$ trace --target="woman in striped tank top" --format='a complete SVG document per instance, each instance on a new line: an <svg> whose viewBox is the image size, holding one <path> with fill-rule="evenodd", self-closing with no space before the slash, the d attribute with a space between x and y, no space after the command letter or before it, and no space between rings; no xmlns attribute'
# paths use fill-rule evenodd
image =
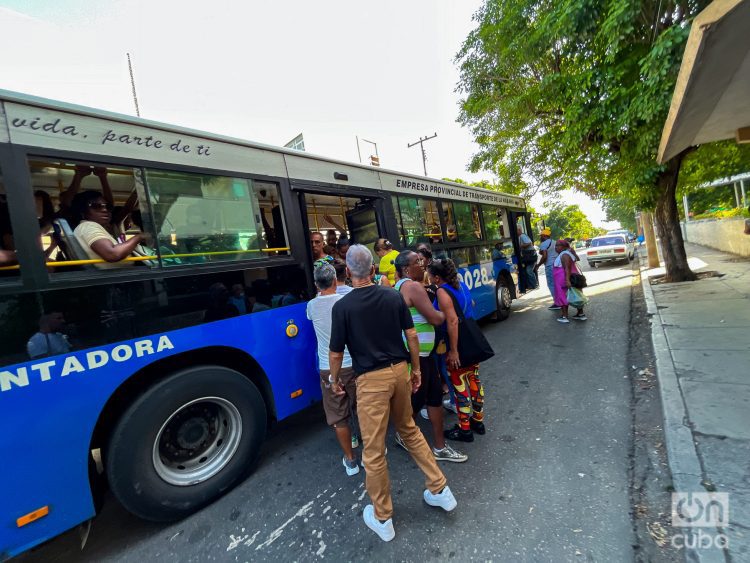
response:
<svg viewBox="0 0 750 563"><path fill-rule="evenodd" d="M468 459L466 455L456 451L446 443L443 429L444 421L444 413L442 401L442 381L438 371L434 352L435 342L435 327L442 325L445 320L444 314L436 310L432 305L423 284L424 269L419 255L412 251L406 250L398 255L394 262L397 282L394 287L402 296L410 311L419 340L421 380L420 388L412 395L412 411L416 413L426 405L434 436L433 454L438 461L462 462ZM397 444L407 449L397 433Z"/></svg>

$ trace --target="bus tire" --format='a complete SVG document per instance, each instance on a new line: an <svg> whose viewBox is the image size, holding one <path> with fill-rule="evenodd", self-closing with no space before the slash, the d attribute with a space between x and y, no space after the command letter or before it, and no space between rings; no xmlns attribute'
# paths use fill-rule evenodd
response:
<svg viewBox="0 0 750 563"><path fill-rule="evenodd" d="M130 405L117 423L110 437L105 454L105 466L110 487L115 496L128 511L143 519L164 522L181 519L212 502L238 484L253 468L265 436L267 421L265 403L257 387L239 372L221 366L198 366L177 372L154 385Z"/></svg>
<svg viewBox="0 0 750 563"><path fill-rule="evenodd" d="M511 289L504 278L501 275L496 282L496 290L495 294L496 298L496 321L499 322L506 320L510 316L511 310L512 296Z"/></svg>

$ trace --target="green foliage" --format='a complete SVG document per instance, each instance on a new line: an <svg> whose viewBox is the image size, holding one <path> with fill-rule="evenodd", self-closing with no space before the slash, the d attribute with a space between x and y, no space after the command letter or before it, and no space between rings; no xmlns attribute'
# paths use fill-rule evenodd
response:
<svg viewBox="0 0 750 563"><path fill-rule="evenodd" d="M728 140L701 146L683 160L679 181L679 193L694 194L703 190L700 185L719 179L733 176L750 170L750 144L739 145L732 140Z"/></svg>
<svg viewBox="0 0 750 563"><path fill-rule="evenodd" d="M619 222L622 228L630 230L632 232L636 232L636 226L635 213L638 206L624 194L620 194L607 198L602 201L603 206L606 213L607 221L615 221Z"/></svg>
<svg viewBox="0 0 750 563"><path fill-rule="evenodd" d="M732 209L721 209L709 212L701 213L697 214L692 217L693 220L706 219L710 218L719 219L741 217L750 217L750 213L746 209L736 207Z"/></svg>
<svg viewBox="0 0 750 563"><path fill-rule="evenodd" d="M552 230L552 237L556 239L569 237L578 240L591 238L600 234L603 230L594 226L578 205L571 205L565 206L561 204L555 204L544 216L545 225Z"/></svg>
<svg viewBox="0 0 750 563"><path fill-rule="evenodd" d="M458 90L464 94L459 121L470 128L480 148L470 163L470 170L489 169L504 182L509 178L522 178L549 191L576 189L597 197L621 197L636 208L653 208L659 195L658 178L665 168L656 163L655 157L692 18L709 3L705 0L677 2L618 0L487 0L475 16L477 28L470 33L457 57L461 72Z"/></svg>

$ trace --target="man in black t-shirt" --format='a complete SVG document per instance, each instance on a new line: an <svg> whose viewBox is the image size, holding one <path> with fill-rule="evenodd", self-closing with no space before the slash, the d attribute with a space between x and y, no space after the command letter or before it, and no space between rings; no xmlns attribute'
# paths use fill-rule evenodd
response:
<svg viewBox="0 0 750 563"><path fill-rule="evenodd" d="M333 306L329 359L331 379L336 392L340 392L339 374L345 346L349 351L356 376L357 398L360 427L364 445L363 464L366 470L366 485L372 504L366 506L363 513L364 522L384 541L391 541L395 536L392 520L393 509L387 463L385 459L385 436L390 418L414 460L426 476L426 489L423 496L427 503L451 512L457 504L423 435L412 419L411 394L419 388L421 381L419 366L419 343L409 310L398 292L372 283L374 272L372 253L363 245L352 245L346 255L347 271L354 289ZM405 332L409 351L404 349L403 336ZM414 367L410 376L407 361Z"/></svg>

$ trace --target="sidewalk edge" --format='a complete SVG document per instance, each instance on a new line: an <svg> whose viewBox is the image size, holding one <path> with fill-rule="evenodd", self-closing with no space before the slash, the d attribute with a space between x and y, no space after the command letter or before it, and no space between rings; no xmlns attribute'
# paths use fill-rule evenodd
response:
<svg viewBox="0 0 750 563"><path fill-rule="evenodd" d="M652 340L663 415L663 429L668 462L675 492L702 492L706 490L702 484L703 474L692 432L688 424L689 418L666 335L647 273L648 268L640 266L640 277L647 309L650 319ZM726 561L723 551L685 548L685 560L691 562L709 563ZM684 533L693 534L695 529L684 528Z"/></svg>

